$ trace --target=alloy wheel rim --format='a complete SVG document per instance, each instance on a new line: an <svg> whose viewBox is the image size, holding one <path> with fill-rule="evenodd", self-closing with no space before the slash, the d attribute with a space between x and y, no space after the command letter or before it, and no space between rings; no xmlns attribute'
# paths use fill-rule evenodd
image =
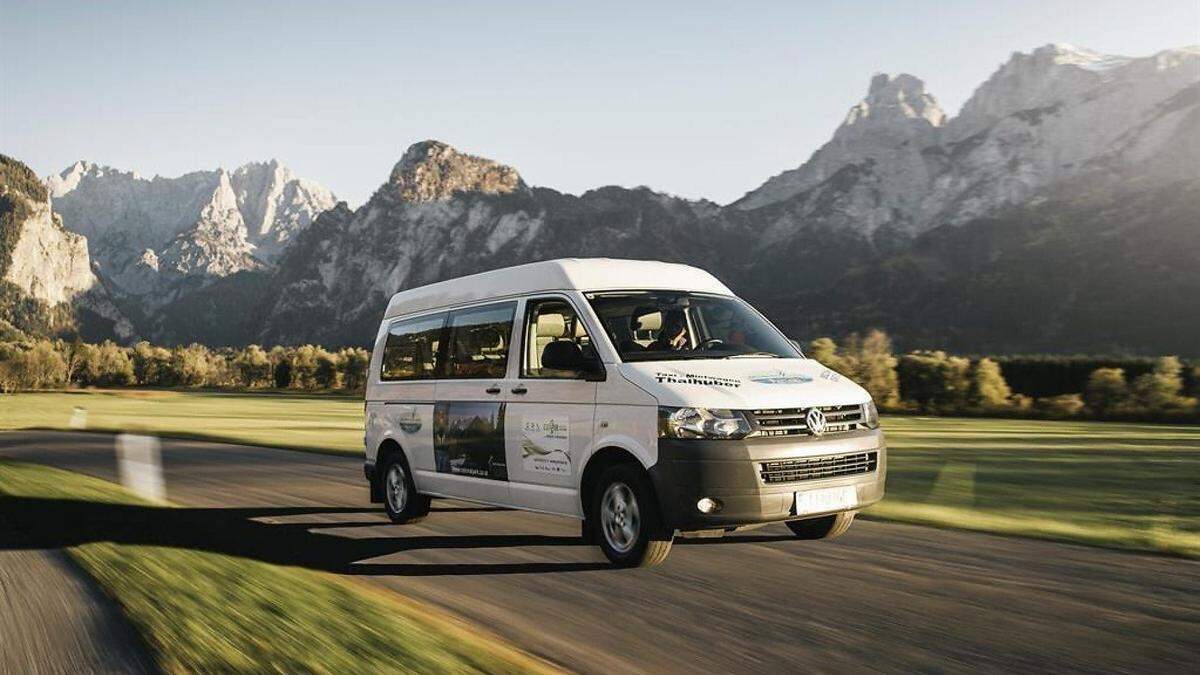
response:
<svg viewBox="0 0 1200 675"><path fill-rule="evenodd" d="M406 476L402 467L398 463L390 465L386 477L386 496L389 506L393 512L398 513L403 512L406 506L408 494L406 480Z"/></svg>
<svg viewBox="0 0 1200 675"><path fill-rule="evenodd" d="M629 486L621 482L615 482L608 486L603 496L601 506L601 524L606 541L611 548L622 554L628 553L636 544L640 535L640 511L636 497Z"/></svg>

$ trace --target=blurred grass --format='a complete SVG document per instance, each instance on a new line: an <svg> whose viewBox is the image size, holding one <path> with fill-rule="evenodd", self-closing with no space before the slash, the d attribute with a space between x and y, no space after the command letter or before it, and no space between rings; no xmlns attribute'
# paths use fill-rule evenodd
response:
<svg viewBox="0 0 1200 675"><path fill-rule="evenodd" d="M888 493L884 501L863 513L867 517L1200 557L1200 426L1099 422L888 416L883 422L889 445ZM362 452L362 401L352 397L132 390L18 394L0 397L0 428L68 428L73 406L87 408L90 429L121 430L135 428L160 435L206 438L270 446L355 454Z"/></svg>
<svg viewBox="0 0 1200 675"><path fill-rule="evenodd" d="M888 417L883 422L889 445L887 495L884 501L864 512L867 517L1126 548L1200 557L1200 426L1123 423L923 417Z"/></svg>
<svg viewBox="0 0 1200 675"><path fill-rule="evenodd" d="M554 672L551 667L479 631L418 603L327 574L207 552L149 546L93 542L71 547L67 552L113 597L150 647L160 667L168 673L219 672L274 673L505 673ZM38 465L0 460L0 493L21 497L144 505L151 508L171 508L147 503L116 485L82 475Z"/></svg>
<svg viewBox="0 0 1200 675"><path fill-rule="evenodd" d="M197 392L162 390L114 389L0 395L0 429L42 428L49 429L69 429L74 407L87 410L87 429L97 431L135 431L165 436L218 440L255 445L328 452L361 453L363 449L363 398L328 394L314 395L270 393Z"/></svg>

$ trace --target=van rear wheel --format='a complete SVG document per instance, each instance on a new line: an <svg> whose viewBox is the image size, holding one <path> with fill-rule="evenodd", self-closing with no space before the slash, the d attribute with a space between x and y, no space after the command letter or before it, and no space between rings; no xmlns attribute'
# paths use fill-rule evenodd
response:
<svg viewBox="0 0 1200 675"><path fill-rule="evenodd" d="M788 521L785 525L795 534L797 538L806 540L833 539L839 537L848 530L854 519L856 512L850 511L822 517L810 519Z"/></svg>
<svg viewBox="0 0 1200 675"><path fill-rule="evenodd" d="M401 451L389 456L385 461L380 474L380 478L386 512L393 523L411 523L419 521L429 513L430 496L418 494L406 461Z"/></svg>
<svg viewBox="0 0 1200 675"><path fill-rule="evenodd" d="M627 464L618 464L604 471L594 491L589 516L597 530L595 538L606 557L615 565L621 567L643 567L661 564L667 557L673 543L673 533L665 528L651 487L645 474L640 468Z"/></svg>

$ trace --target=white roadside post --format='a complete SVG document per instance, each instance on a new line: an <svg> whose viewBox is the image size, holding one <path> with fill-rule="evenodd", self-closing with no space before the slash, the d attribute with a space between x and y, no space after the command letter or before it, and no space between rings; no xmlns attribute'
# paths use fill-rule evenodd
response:
<svg viewBox="0 0 1200 675"><path fill-rule="evenodd" d="M86 409L76 405L69 420L69 428L74 429L86 429L88 414Z"/></svg>
<svg viewBox="0 0 1200 675"><path fill-rule="evenodd" d="M165 499L165 485L161 466L160 443L157 437L123 433L116 437L116 447L120 480L124 486L144 498L160 501Z"/></svg>

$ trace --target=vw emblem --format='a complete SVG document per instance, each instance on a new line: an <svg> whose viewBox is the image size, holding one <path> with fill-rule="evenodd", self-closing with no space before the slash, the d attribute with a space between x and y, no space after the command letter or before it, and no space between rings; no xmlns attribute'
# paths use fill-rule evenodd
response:
<svg viewBox="0 0 1200 675"><path fill-rule="evenodd" d="M807 412L805 419L807 427L811 434L815 436L822 435L826 427L826 417L818 408L814 407Z"/></svg>

